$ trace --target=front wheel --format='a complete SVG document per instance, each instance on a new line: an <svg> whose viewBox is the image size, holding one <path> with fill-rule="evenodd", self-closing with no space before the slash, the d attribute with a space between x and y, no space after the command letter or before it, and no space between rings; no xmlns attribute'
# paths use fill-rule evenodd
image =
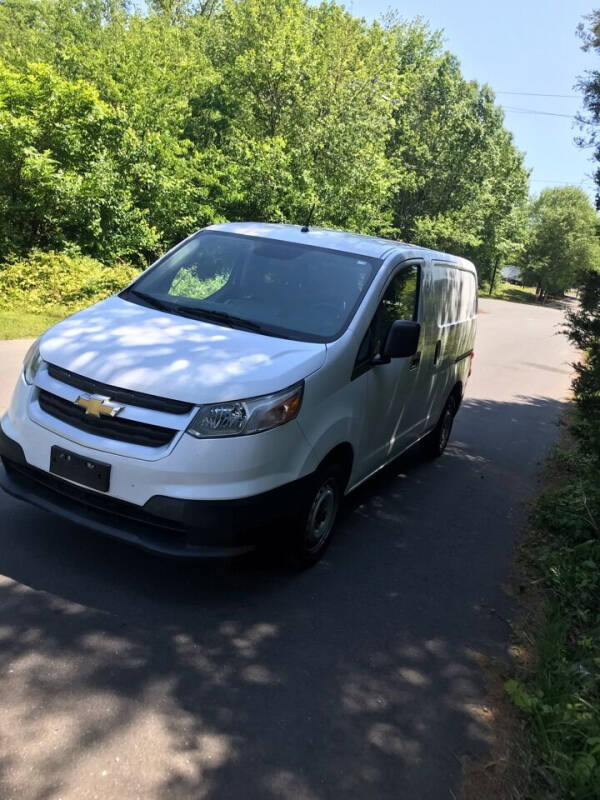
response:
<svg viewBox="0 0 600 800"><path fill-rule="evenodd" d="M455 415L458 409L458 404L455 397L451 396L447 402L436 426L422 441L422 449L427 458L436 458L442 455L445 450L449 440Z"/></svg>
<svg viewBox="0 0 600 800"><path fill-rule="evenodd" d="M329 545L342 499L344 486L343 472L339 464L327 464L318 471L308 501L297 516L292 531L288 551L289 560L297 567L308 567L317 563Z"/></svg>

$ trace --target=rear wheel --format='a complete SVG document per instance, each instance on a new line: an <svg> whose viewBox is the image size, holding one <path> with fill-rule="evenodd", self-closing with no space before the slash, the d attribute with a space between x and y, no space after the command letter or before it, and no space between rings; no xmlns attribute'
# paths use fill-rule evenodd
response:
<svg viewBox="0 0 600 800"><path fill-rule="evenodd" d="M436 426L422 441L422 448L425 455L429 458L436 458L442 455L445 450L449 440L455 415L458 409L458 403L455 396L451 395L447 402Z"/></svg>
<svg viewBox="0 0 600 800"><path fill-rule="evenodd" d="M329 463L319 469L307 502L294 521L287 553L290 561L297 567L308 567L318 562L329 545L343 496L344 484L344 475L341 466L335 463Z"/></svg>

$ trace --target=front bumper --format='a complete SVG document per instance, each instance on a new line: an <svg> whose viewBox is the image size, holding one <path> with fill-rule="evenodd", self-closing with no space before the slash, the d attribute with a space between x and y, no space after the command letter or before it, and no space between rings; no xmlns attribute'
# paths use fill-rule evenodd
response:
<svg viewBox="0 0 600 800"><path fill-rule="evenodd" d="M122 540L147 551L173 557L222 557L242 554L254 549L265 528L278 519L287 516L307 498L312 479L311 475L255 496L231 500L191 500L155 495L141 506L81 487L28 464L21 446L5 434L0 425L0 458L4 466L0 471L0 486L9 494L102 534Z"/></svg>

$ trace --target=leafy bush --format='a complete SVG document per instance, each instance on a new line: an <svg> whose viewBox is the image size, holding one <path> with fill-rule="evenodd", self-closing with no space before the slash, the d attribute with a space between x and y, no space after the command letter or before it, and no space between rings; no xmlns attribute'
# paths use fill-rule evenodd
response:
<svg viewBox="0 0 600 800"><path fill-rule="evenodd" d="M576 377L573 386L581 413L578 422L578 430L579 438L586 452L600 460L600 273L589 273L580 292L580 305L568 315L568 334L571 341L578 347L586 352L586 360L575 365Z"/></svg>
<svg viewBox="0 0 600 800"><path fill-rule="evenodd" d="M569 315L568 337L586 353L586 358L576 366L576 375L573 385L576 403L575 419L571 430L575 437L575 449L557 452L553 461L555 484L538 499L532 519L537 535L530 544L532 568L538 573L545 591L546 620L536 642L537 666L534 674L507 683L506 688L514 702L528 715L535 738L539 757L536 773L544 778L541 796L582 799L600 797L600 274L587 275L579 308Z"/></svg>
<svg viewBox="0 0 600 800"><path fill-rule="evenodd" d="M579 450L567 455L559 455L557 467L564 481L559 487L548 490L538 501L532 519L540 535L534 546L533 560L545 586L547 602L545 624L536 641L538 665L535 674L527 680L509 680L506 688L514 703L524 711L530 720L542 764L538 774L544 776L542 796L578 799L597 797L600 782L600 473L594 460Z"/></svg>
<svg viewBox="0 0 600 800"><path fill-rule="evenodd" d="M72 310L98 301L120 290L138 274L138 270L127 264L109 267L90 257L74 253L32 251L29 257L0 264L0 306L6 307L43 308L47 306L59 305Z"/></svg>
<svg viewBox="0 0 600 800"><path fill-rule="evenodd" d="M109 262L115 259L134 259L141 262L161 248L160 235L148 218L148 211L135 201L140 175L131 174L131 164L140 145L129 132L129 123L123 112L104 102L95 87L85 81L68 81L49 65L30 63L26 72L12 70L0 61L0 245L2 254L22 257L33 248L62 250L72 242L85 253Z"/></svg>

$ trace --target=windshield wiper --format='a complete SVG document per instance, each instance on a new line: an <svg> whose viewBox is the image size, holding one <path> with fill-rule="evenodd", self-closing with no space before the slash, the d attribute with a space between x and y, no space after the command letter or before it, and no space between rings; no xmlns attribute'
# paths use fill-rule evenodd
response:
<svg viewBox="0 0 600 800"><path fill-rule="evenodd" d="M176 302L166 302L146 293L130 288L126 292L133 295L154 308L198 320L206 319L212 321L229 325L231 327L241 328L258 332L264 332L263 327L258 323L221 311L210 309L198 308L182 305Z"/></svg>
<svg viewBox="0 0 600 800"><path fill-rule="evenodd" d="M126 295L131 294L138 298L148 305L160 310L172 312L175 308L175 304L165 302L153 296L129 287L126 291Z"/></svg>
<svg viewBox="0 0 600 800"><path fill-rule="evenodd" d="M263 332L263 327L258 323L221 311L210 309L194 309L186 306L182 309L191 316L193 315L200 319L204 318L219 323L224 323L234 327L242 328L258 332Z"/></svg>

